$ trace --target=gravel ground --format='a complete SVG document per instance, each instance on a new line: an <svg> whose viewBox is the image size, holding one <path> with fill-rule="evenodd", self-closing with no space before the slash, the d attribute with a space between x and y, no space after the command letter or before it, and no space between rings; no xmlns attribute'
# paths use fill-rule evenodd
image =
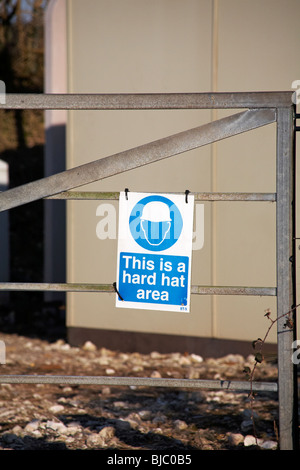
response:
<svg viewBox="0 0 300 470"><path fill-rule="evenodd" d="M44 384L1 384L0 389L0 449L25 450L81 450L85 449L128 450L171 450L182 451L205 450L252 450L277 449L278 402L276 393L264 392L257 394L252 406L247 392L233 391L180 389L119 386L72 386ZM96 375L176 378L245 380L244 366L252 367L254 360L252 354L245 358L239 355L230 355L218 359L206 358L191 354L160 354L156 352L146 355L135 353L128 354L96 347L89 342L79 348L71 346L63 340L50 341L14 334L0 333L0 338L5 344L5 364L0 365L2 374ZM256 370L255 380L270 381L278 380L276 363L262 362ZM254 423L251 418L254 411Z"/></svg>

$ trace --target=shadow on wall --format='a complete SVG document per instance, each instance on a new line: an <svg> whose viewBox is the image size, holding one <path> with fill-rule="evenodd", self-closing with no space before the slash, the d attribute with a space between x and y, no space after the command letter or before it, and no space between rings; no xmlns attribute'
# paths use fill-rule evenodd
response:
<svg viewBox="0 0 300 470"><path fill-rule="evenodd" d="M17 282L21 281L28 282L34 281L42 279L43 230L43 201L38 201L18 207L9 210L10 266L10 280ZM1 153L0 158L9 164L9 188L15 187L43 177L44 166L43 161L44 149L42 145L38 145L30 148L24 147L13 150L7 150Z"/></svg>
<svg viewBox="0 0 300 470"><path fill-rule="evenodd" d="M49 283L62 282L66 282L66 202L62 200L45 200L44 205L44 281ZM46 129L45 164L44 171L45 177L50 176L65 171L66 167L66 125L55 125ZM46 301L60 300L65 302L65 293L56 292L49 292L45 294Z"/></svg>
<svg viewBox="0 0 300 470"><path fill-rule="evenodd" d="M65 226L64 221L65 207L63 201L51 201L39 200L9 210L2 214L9 218L9 245L10 249L9 272L9 279L0 279L4 281L19 282L45 282L45 252L47 248L47 243L57 250L59 245L64 249L64 242ZM59 327L59 337L62 336L64 325L64 314L63 301L49 303L45 301L44 292L28 291L30 292L11 291L9 297L9 306L0 300L0 326L2 330L21 333L36 334L42 337L51 335ZM37 145L30 148L23 146L15 150L6 150L0 154L0 159L6 162L9 166L9 189L46 177L45 170L46 165L44 161L45 151L44 145ZM53 252L49 250L49 257L53 256L57 263L61 265L61 272L55 281L59 282L59 276L63 276L65 265L64 256L58 256L60 264ZM57 129L51 133L53 138L62 131ZM58 161L57 166L63 168L64 160L62 162ZM54 173L62 170L58 169ZM8 318L8 312L11 318Z"/></svg>
<svg viewBox="0 0 300 470"><path fill-rule="evenodd" d="M2 281L21 282L30 282L41 281L42 269L43 243L43 201L39 201L19 207L1 213L9 218L9 228L8 233L1 235L9 239L9 278ZM9 168L9 188L16 187L36 179L43 177L43 158L44 150L43 145L38 145L30 148L22 146L14 150L6 150L1 153L0 158L8 164ZM27 313L40 301L41 296L34 292L15 292L13 291L9 293L9 304L2 302L0 303L1 315L1 326L7 327L12 321L13 315L13 323L21 327L25 324L30 322L30 318ZM9 319L6 315L7 312L13 312Z"/></svg>

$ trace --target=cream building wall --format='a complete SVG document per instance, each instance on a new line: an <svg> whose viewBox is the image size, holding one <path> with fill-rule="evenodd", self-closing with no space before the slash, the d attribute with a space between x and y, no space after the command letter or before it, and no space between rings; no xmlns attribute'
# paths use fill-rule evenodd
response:
<svg viewBox="0 0 300 470"><path fill-rule="evenodd" d="M300 77L300 63L296 60L300 38L300 3L295 0L153 0L55 0L66 11L67 63L67 92L72 93L151 93L231 91L273 91L290 90L292 82ZM103 344L115 338L120 348L135 348L155 344L162 349L174 337L173 349L181 343L186 348L201 351L206 339L215 340L251 341L264 334L267 327L264 311L270 307L276 316L276 299L270 297L220 296L192 296L190 314L141 310L115 309L115 294L97 294L71 293L67 296L67 323L72 341L91 338ZM130 191L160 192L209 191L275 192L276 127L272 125L86 186L81 190L121 191L128 187ZM204 248L193 250L192 285L276 286L275 233L275 203L208 202L204 204ZM206 123L236 111L182 110L178 111L70 111L67 117L67 143L66 164L69 168ZM106 208L103 201L68 201L67 206L67 282L114 283L116 275L117 241L114 237L100 240L97 232ZM109 213L117 223L118 204L109 202ZM270 336L271 343L276 341L275 327ZM210 341L216 349L221 343ZM55 24L55 8L51 22Z"/></svg>

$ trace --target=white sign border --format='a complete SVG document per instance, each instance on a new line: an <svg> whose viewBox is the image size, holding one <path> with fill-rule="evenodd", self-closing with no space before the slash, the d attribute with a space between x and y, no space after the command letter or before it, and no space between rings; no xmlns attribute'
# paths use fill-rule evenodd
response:
<svg viewBox="0 0 300 470"><path fill-rule="evenodd" d="M134 206L143 198L149 196L162 196L174 202L180 211L183 218L183 225L181 234L177 242L171 247L162 251L151 252L151 254L176 256L187 256L189 259L189 264L187 294L187 304L183 306L170 304L128 301L120 299L118 294L116 294L116 307L121 308L129 308L142 310L169 311L185 313L190 313L191 268L192 266L192 249L193 227L194 203L194 197L191 193L186 198L186 194L152 193L121 191L119 198L119 214L118 237L117 264L117 288L118 288L120 257L120 252L128 252L144 254L149 254L148 250L142 248L133 238L130 232L129 223L129 217Z"/></svg>

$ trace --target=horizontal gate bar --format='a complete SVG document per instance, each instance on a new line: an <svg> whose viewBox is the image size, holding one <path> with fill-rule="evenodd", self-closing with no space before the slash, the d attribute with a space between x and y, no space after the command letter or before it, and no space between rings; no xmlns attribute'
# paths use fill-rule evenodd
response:
<svg viewBox="0 0 300 470"><path fill-rule="evenodd" d="M86 292L111 293L116 292L112 284L96 284L74 283L24 283L20 282L16 283L12 282L0 283L0 291L52 291L75 292Z"/></svg>
<svg viewBox="0 0 300 470"><path fill-rule="evenodd" d="M15 207L65 191L140 167L223 139L275 122L276 118L276 113L274 109L258 109L241 112L209 123L144 145L103 158L27 184L0 193L0 212Z"/></svg>
<svg viewBox="0 0 300 470"><path fill-rule="evenodd" d="M4 282L0 284L0 291L54 291L77 292L83 292L114 293L116 288L111 284L96 284L74 283L24 283ZM276 288L270 287L229 287L221 286L223 287L207 286L191 286L191 293L199 295L237 295L276 296Z"/></svg>
<svg viewBox="0 0 300 470"><path fill-rule="evenodd" d="M144 110L167 109L227 109L250 108L269 108L290 107L292 104L292 92L288 91L282 92L264 92L192 93L140 94L26 94L5 94L6 102L0 105L0 109L45 109L92 110Z"/></svg>
<svg viewBox="0 0 300 470"><path fill-rule="evenodd" d="M95 376L72 376L28 375L0 375L0 383L11 384L58 384L81 385L97 385L120 386L135 386L162 387L208 389L234 390L245 391L260 391L277 392L277 382L254 382L223 380L209 380L187 379L169 379L159 378L137 377L117 377Z"/></svg>
<svg viewBox="0 0 300 470"><path fill-rule="evenodd" d="M193 195L196 202L205 201L236 201L240 202L247 201L257 201L276 202L276 193L215 193L201 192L193 193L189 193ZM72 200L119 200L119 192L112 192L74 191L66 191L53 196L50 196L45 199Z"/></svg>
<svg viewBox="0 0 300 470"><path fill-rule="evenodd" d="M217 287L212 286L208 287L202 286L191 286L191 294L210 295L234 295L257 296L276 296L276 288L268 287L221 287L217 286Z"/></svg>

